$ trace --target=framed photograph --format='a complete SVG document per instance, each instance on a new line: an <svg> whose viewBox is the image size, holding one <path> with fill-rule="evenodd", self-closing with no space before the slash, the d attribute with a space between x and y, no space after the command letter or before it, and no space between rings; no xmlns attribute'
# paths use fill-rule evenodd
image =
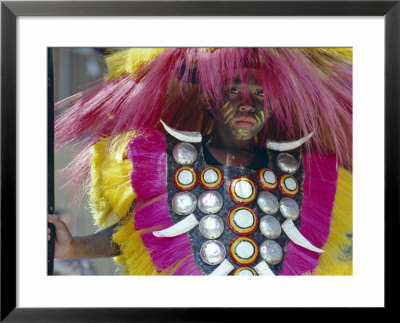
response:
<svg viewBox="0 0 400 323"><path fill-rule="evenodd" d="M67 2L49 1L3 1L1 7L2 40L1 125L1 184L1 320L6 322L39 321L65 322L104 321L187 321L231 319L242 310L253 308L264 310L271 308L330 307L367 307L390 308L388 277L395 242L391 239L396 233L398 210L398 113L399 107L400 1L114 1ZM332 276L270 277L241 277L236 281L229 277L155 277L110 275L103 273L87 276L48 276L46 227L48 207L53 195L49 189L54 178L54 166L47 159L49 150L53 151L47 106L53 104L49 101L49 81L54 81L49 73L49 49L80 49L83 56L89 50L103 54L102 48L157 47L268 47L351 48L353 55L353 219L353 274L349 276ZM101 78L102 71L92 63L91 73ZM64 72L72 77L73 71L64 65Z"/></svg>

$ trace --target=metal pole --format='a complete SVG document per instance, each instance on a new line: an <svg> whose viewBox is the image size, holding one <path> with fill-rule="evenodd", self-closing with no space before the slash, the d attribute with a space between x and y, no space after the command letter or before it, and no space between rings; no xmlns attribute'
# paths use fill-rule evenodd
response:
<svg viewBox="0 0 400 323"><path fill-rule="evenodd" d="M53 49L48 47L47 51L48 67L48 104L47 108L48 112L48 214L53 214L55 209L54 192L54 85L53 62ZM54 260L55 238L55 228L53 224L49 223L48 222L48 226L51 230L51 237L48 243L48 275L53 275L54 267Z"/></svg>

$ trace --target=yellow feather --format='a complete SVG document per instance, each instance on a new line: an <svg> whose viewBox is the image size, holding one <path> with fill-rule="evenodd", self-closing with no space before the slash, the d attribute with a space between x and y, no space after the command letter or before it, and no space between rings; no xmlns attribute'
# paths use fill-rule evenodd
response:
<svg viewBox="0 0 400 323"><path fill-rule="evenodd" d="M142 65L154 59L166 49L164 48L131 48L129 49L123 50L110 55L106 57L106 62L108 69L108 73L105 77L106 81L112 80L126 74L131 74L138 70Z"/></svg>
<svg viewBox="0 0 400 323"><path fill-rule="evenodd" d="M93 218L96 224L100 226L103 226L112 212L112 206L108 199L104 195L103 189L103 185L102 166L106 157L104 153L105 146L107 142L105 140L101 140L92 147L92 152L90 172L91 176L91 186L88 194L89 196L89 203Z"/></svg>
<svg viewBox="0 0 400 323"><path fill-rule="evenodd" d="M167 49L165 48L131 48L123 50L111 54L106 57L106 62L108 69L108 74L103 78L107 81L116 79L122 75L131 74L135 73L137 70L145 64L150 62ZM352 48L322 48L325 50L343 55L351 59L352 57ZM203 50L211 52L219 49L217 48L206 48ZM317 51L322 50L319 48L314 49Z"/></svg>
<svg viewBox="0 0 400 323"><path fill-rule="evenodd" d="M129 215L113 236L113 241L119 245L121 251L121 255L113 259L124 268L123 275L158 275L150 256L145 247L140 236L141 231L135 231L135 228L133 219L133 215Z"/></svg>
<svg viewBox="0 0 400 323"><path fill-rule="evenodd" d="M130 176L132 169L131 161L127 157L127 145L133 133L129 133L116 138L110 146L116 146L114 143L118 141L120 144L118 149L113 149L108 147L108 138L103 138L96 144L92 148L91 166L90 170L92 183L89 192L89 203L95 224L102 229L115 223L120 219L126 216L136 196L130 184Z"/></svg>
<svg viewBox="0 0 400 323"><path fill-rule="evenodd" d="M136 231L134 224L134 215L130 215L124 219L113 236L113 241L119 245L121 251L121 255L113 259L123 268L123 272L120 274L127 275L172 275L176 269L184 259L179 260L174 267L161 273L156 270L149 253L143 243L140 235L147 230L142 230Z"/></svg>
<svg viewBox="0 0 400 323"><path fill-rule="evenodd" d="M338 53L348 57L348 58L352 58L353 54L353 52L352 48L332 48L329 50L331 50Z"/></svg>
<svg viewBox="0 0 400 323"><path fill-rule="evenodd" d="M326 251L320 256L319 266L315 270L315 275L352 275L352 173L340 167L338 177L337 191L334 205L329 237L326 243L322 249Z"/></svg>
<svg viewBox="0 0 400 323"><path fill-rule="evenodd" d="M118 226L113 236L113 241L119 245L122 254L113 260L122 267L122 274L129 275L168 275L173 273L179 262L170 270L159 274L156 270L149 254L141 239L141 233L144 231L135 231L134 218L131 208L136 196L131 186L130 177L132 170L131 162L127 157L127 144L135 133L132 132L119 136L108 146L108 138L103 138L96 144L92 147L91 168L91 172L92 184L89 193L89 202L94 220L96 225L103 229L118 222Z"/></svg>

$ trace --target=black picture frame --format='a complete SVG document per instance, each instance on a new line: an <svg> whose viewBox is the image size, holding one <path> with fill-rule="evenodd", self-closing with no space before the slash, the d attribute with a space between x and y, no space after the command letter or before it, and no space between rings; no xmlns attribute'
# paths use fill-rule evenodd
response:
<svg viewBox="0 0 400 323"><path fill-rule="evenodd" d="M16 275L17 270L16 257L16 166L17 162L16 149L17 130L16 125L16 58L17 54L16 41L16 21L19 16L384 16L385 22L385 201L385 308L390 309L392 305L389 298L391 288L395 288L398 274L390 275L389 270L394 267L389 264L395 254L396 244L392 237L398 235L399 223L399 152L400 64L400 0L394 1L70 1L1 1L1 8L1 322L123 322L132 321L136 322L149 321L155 322L218 321L235 321L241 316L239 310L218 308L210 310L187 308L108 308L56 308L17 308Z"/></svg>

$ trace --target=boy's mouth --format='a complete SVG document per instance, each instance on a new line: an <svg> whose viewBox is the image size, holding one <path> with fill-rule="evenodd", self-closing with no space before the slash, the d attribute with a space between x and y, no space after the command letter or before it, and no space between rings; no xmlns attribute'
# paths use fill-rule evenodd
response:
<svg viewBox="0 0 400 323"><path fill-rule="evenodd" d="M250 117L238 117L240 118L235 118L233 121L233 123L239 126L244 127L252 127L257 124L256 123L255 119L254 119Z"/></svg>

